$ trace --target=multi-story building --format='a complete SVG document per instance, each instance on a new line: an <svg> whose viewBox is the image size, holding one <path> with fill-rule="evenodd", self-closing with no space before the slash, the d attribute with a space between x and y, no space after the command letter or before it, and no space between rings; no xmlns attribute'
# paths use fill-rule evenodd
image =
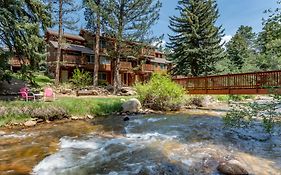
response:
<svg viewBox="0 0 281 175"><path fill-rule="evenodd" d="M148 79L153 72L166 73L171 65L170 62L165 59L165 55L161 52L157 51L153 46L140 46L140 44L131 42L125 42L126 48L125 52L128 54L121 54L126 56L121 57L120 64L120 73L122 84L125 86L130 86L139 81L144 81ZM74 69L78 68L83 69L86 71L93 72L94 68L94 50L93 52L95 38L94 34L86 30L81 30L79 35L76 35L64 33L63 37L64 43L62 47L61 61L60 82L67 82L72 76ZM110 84L112 83L113 74L110 54L115 45L115 39L107 36L101 36L100 41L99 77L98 77L100 82L106 82ZM50 30L46 31L46 40L48 44L48 55L47 60L49 67L50 75L55 75L56 59L56 54L58 46L58 32ZM139 49L131 49L136 46Z"/></svg>

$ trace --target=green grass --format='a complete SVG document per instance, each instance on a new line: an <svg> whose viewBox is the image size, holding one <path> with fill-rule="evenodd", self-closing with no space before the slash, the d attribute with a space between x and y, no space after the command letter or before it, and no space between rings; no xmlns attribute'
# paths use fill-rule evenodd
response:
<svg viewBox="0 0 281 175"><path fill-rule="evenodd" d="M60 98L52 102L36 102L14 101L7 102L5 101L0 101L0 127L8 123L12 123L25 121L30 119L31 117L30 115L26 115L26 112L21 112L24 108L27 111L39 109L48 109L48 107L59 107L65 109L69 115L74 116L84 116L88 115L103 116L109 115L116 112L120 112L122 109L121 104L122 106L121 98L129 98L127 97L103 98L83 98L63 97L65 98ZM5 110L5 112L2 111Z"/></svg>

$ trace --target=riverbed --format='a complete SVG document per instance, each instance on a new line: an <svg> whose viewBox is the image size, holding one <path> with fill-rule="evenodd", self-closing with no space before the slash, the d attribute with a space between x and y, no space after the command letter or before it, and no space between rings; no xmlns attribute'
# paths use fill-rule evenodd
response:
<svg viewBox="0 0 281 175"><path fill-rule="evenodd" d="M280 128L277 128L275 133L271 135L265 134L261 125L257 124L247 129L241 129L225 128L219 112L215 111L204 111L191 113L179 114L157 115L131 116L129 121L124 122L121 117L114 117L99 118L87 121L61 121L24 129L3 130L0 139L0 174L9 175L15 174L64 175L72 175L103 174L118 175L133 174L146 175L169 174L173 175L196 174L219 174L216 169L219 163L225 161L233 159L238 160L251 174L264 175L276 175L281 174L281 143Z"/></svg>

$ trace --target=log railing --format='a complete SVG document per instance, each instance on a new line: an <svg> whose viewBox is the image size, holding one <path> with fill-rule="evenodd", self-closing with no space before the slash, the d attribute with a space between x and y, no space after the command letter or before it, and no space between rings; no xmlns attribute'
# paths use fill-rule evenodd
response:
<svg viewBox="0 0 281 175"><path fill-rule="evenodd" d="M174 81L183 86L192 94L265 94L269 93L268 88L272 87L276 88L277 87L281 87L281 70L277 71L257 72L251 73L231 74L214 76L198 77L174 78Z"/></svg>

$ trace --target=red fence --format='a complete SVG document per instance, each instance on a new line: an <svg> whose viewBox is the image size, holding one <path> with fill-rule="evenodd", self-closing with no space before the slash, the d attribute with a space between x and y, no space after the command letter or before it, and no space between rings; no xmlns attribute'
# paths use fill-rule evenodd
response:
<svg viewBox="0 0 281 175"><path fill-rule="evenodd" d="M267 94L271 92L267 89L270 87L274 88L281 87L281 70L277 71L257 72L253 73L231 74L214 76L198 77L174 78L173 80L179 84L183 85L190 94Z"/></svg>

